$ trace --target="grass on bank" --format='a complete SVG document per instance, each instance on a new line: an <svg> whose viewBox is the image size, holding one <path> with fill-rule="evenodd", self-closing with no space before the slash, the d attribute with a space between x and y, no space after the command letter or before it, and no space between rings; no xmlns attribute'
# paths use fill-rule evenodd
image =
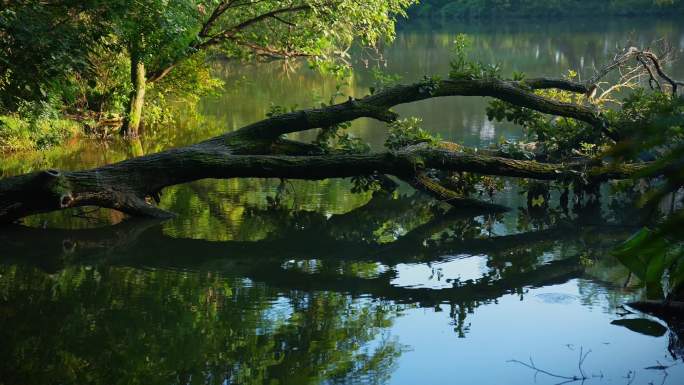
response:
<svg viewBox="0 0 684 385"><path fill-rule="evenodd" d="M76 135L82 131L82 125L78 122L68 119L59 117L43 119L28 120L15 115L5 115L0 117L0 153L40 150L57 145L61 144L67 139Z"/></svg>

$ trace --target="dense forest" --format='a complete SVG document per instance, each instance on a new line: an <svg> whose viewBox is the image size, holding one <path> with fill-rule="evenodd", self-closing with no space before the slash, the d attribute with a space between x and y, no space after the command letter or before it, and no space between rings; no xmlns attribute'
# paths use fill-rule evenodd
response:
<svg viewBox="0 0 684 385"><path fill-rule="evenodd" d="M677 0L422 0L418 6L414 6L409 12L411 16L426 17L463 18L544 18L577 17L633 16L654 15L672 15L684 13L684 2Z"/></svg>

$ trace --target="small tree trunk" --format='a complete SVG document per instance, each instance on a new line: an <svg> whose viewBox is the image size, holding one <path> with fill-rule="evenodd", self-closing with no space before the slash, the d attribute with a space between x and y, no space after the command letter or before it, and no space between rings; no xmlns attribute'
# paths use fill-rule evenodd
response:
<svg viewBox="0 0 684 385"><path fill-rule="evenodd" d="M124 135L132 137L138 137L140 125L142 118L142 112L146 88L146 70L143 62L133 57L131 60L131 81L133 86L133 90L130 96L128 114L127 119L122 132Z"/></svg>

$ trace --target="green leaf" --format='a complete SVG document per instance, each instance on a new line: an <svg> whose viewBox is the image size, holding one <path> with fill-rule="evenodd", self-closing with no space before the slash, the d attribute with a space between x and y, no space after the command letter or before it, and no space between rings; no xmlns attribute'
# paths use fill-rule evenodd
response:
<svg viewBox="0 0 684 385"><path fill-rule="evenodd" d="M645 280L647 267L646 263L640 259L638 251L639 247L647 240L652 231L647 228L643 228L634 234L614 251L613 253L623 265L624 265L641 280Z"/></svg>
<svg viewBox="0 0 684 385"><path fill-rule="evenodd" d="M679 252L674 254L672 267L670 273L670 290L675 291L680 285L684 284L684 250L679 250Z"/></svg>
<svg viewBox="0 0 684 385"><path fill-rule="evenodd" d="M645 280L647 282L657 282L661 280L665 271L667 267L666 262L665 249L662 254L658 254L653 256L648 263L646 271Z"/></svg>

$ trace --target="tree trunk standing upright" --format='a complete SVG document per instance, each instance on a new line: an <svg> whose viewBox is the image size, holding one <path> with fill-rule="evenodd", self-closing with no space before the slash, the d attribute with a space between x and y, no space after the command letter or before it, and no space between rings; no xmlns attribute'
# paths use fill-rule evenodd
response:
<svg viewBox="0 0 684 385"><path fill-rule="evenodd" d="M123 134L132 137L137 137L139 133L139 129L142 118L142 112L146 88L146 72L144 62L132 55L131 64L131 80L133 87L131 93L129 102L128 115L123 128Z"/></svg>

